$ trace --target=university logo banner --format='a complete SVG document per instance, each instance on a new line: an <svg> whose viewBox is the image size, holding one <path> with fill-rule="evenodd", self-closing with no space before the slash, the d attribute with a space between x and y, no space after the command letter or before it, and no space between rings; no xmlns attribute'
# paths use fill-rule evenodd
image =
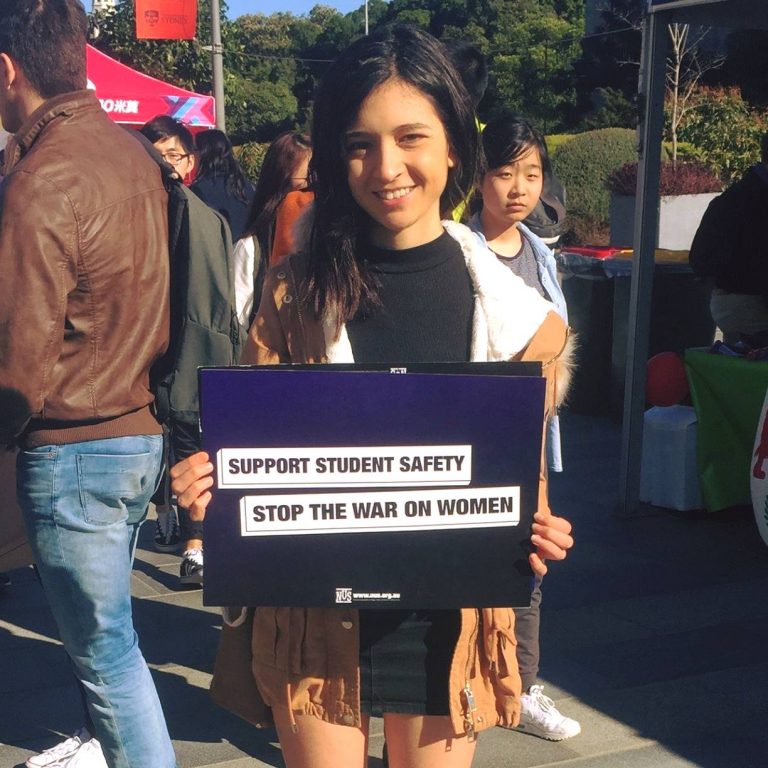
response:
<svg viewBox="0 0 768 768"><path fill-rule="evenodd" d="M136 39L194 39L196 34L197 8L197 0L136 0L135 4L136 20Z"/></svg>
<svg viewBox="0 0 768 768"><path fill-rule="evenodd" d="M497 363L497 375L477 373L471 364L442 364L442 373L414 372L426 366L412 366L392 372L334 370L334 366L313 366L307 370L246 368L200 370L201 423L204 447L215 466L215 490L205 519L206 564L203 601L210 605L331 606L421 608L520 606L529 604L532 574L528 561L531 518L537 506L545 382L537 365Z"/></svg>

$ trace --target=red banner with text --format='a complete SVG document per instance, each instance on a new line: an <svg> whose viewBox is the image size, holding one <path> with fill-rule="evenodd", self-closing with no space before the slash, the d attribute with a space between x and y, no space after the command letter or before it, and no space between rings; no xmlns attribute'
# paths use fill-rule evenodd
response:
<svg viewBox="0 0 768 768"><path fill-rule="evenodd" d="M196 31L197 9L197 0L136 0L135 4L136 18L136 39L194 39Z"/></svg>

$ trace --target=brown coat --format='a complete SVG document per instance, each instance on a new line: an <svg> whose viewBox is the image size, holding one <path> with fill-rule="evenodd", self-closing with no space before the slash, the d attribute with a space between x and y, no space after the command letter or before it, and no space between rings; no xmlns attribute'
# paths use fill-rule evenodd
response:
<svg viewBox="0 0 768 768"><path fill-rule="evenodd" d="M30 415L24 445L60 444L141 434L159 434L162 430L150 412L149 368L167 346L169 334L169 273L166 193L159 168L138 141L107 118L92 90L59 95L43 102L6 145L5 177L0 202L0 329L0 408L7 417L0 422L0 442L7 442L20 433Z"/></svg>
<svg viewBox="0 0 768 768"><path fill-rule="evenodd" d="M269 707L280 707L292 714L311 714L333 723L359 726L359 612L351 608L250 608L245 623L238 628L225 626L211 690L215 700L259 726L270 723ZM542 361L547 382L547 410L552 410L566 382L568 329L549 304L511 275L464 226L446 223L446 229L461 243L476 293L472 359L497 360L508 359ZM519 718L521 684L516 660L513 610L509 609L480 609L462 608L460 630L450 670L449 699L451 721L456 735L470 734L498 724L515 726ZM351 352L345 330L335 338L331 322L317 322L300 299L299 287L305 280L304 258L295 255L270 271L258 315L251 329L242 362L248 364L351 362ZM539 508L547 511L546 480L543 469L540 480ZM243 671L249 663L258 684L258 693ZM518 307L525 308L524 316L510 326Z"/></svg>

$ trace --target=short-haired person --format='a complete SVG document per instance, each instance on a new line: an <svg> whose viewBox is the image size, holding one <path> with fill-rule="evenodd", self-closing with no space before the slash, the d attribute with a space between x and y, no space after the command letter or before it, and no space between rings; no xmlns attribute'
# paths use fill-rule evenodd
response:
<svg viewBox="0 0 768 768"><path fill-rule="evenodd" d="M190 522L187 515L181 521L171 498L168 478L164 467L162 479L151 501L155 504L156 515L154 547L158 552L176 552L182 544L182 536L185 544L180 569L180 582L186 585L201 585L203 577L202 546L202 532L190 532ZM157 115L140 128L139 132L152 143L164 161L170 165L187 185L195 165L195 143L191 131L184 124L168 115ZM183 455L192 451L199 443L196 429L191 429L177 422L169 427L166 436L166 455L170 456L180 447L195 446Z"/></svg>
<svg viewBox="0 0 768 768"><path fill-rule="evenodd" d="M478 190L480 208L468 225L482 237L501 263L551 303L564 322L568 320L565 298L557 278L557 266L550 248L524 224L538 206L545 183L553 174L544 135L531 121L521 116L510 114L492 119L482 133L485 167ZM550 740L558 741L577 735L581 729L578 722L561 714L550 698L544 695L543 686L537 683L540 655L539 633L542 576L535 577L530 607L515 609L515 632L517 640L517 657L523 689L520 730ZM546 446L550 470L561 471L559 419L554 412L548 420Z"/></svg>
<svg viewBox="0 0 768 768"><path fill-rule="evenodd" d="M711 316L722 333L726 345L743 341L754 347L768 346L768 260L762 227L768 218L768 133L761 139L761 160L750 167L744 175L710 203L703 216L690 248L689 261L694 272L699 276L711 280L713 287L710 303Z"/></svg>
<svg viewBox="0 0 768 768"><path fill-rule="evenodd" d="M316 198L307 238L285 262L270 270L243 357L246 364L284 363L541 360L548 380L548 409L553 407L567 344L567 327L548 302L512 275L467 227L445 219L477 178L478 132L471 101L441 43L419 28L400 25L381 28L352 44L327 71L314 101L311 172ZM519 714L520 684L514 650L511 608L411 611L257 607L253 620L252 655L238 680L253 678L263 702L271 708L287 768L352 768L366 765L369 717L382 714L391 768L467 768L473 760L476 732L498 724L515 725ZM543 574L545 558L563 559L572 542L569 523L551 515L546 502L546 479L542 471L537 513L533 525L531 567ZM213 466L201 452L172 467L173 486L184 506L205 506L210 502ZM256 707L248 716L254 722L267 722L270 714Z"/></svg>
<svg viewBox="0 0 768 768"><path fill-rule="evenodd" d="M167 197L158 166L134 137L110 121L92 90L86 88L86 13L79 0L4 0L0 5L0 120L14 134L6 148L5 176L0 193L0 410L7 416L0 424L0 444L18 443L17 482L18 498L39 574L65 649L85 692L94 732L67 741L72 754L59 754L58 765L107 766L111 768L174 768L175 757L154 683L139 647L131 613L130 576L138 532L159 476L162 450L161 428L152 414L148 370L169 343Z"/></svg>
<svg viewBox="0 0 768 768"><path fill-rule="evenodd" d="M139 131L155 146L163 159L173 167L185 183L191 183L191 174L195 166L195 142L191 132L184 124L168 115L158 115L143 125Z"/></svg>

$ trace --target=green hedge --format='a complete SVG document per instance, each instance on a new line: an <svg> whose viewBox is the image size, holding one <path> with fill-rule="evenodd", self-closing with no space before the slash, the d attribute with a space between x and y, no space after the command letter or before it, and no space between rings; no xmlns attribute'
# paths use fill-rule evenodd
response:
<svg viewBox="0 0 768 768"><path fill-rule="evenodd" d="M551 155L562 145L573 138L575 134L551 134L546 136L546 142L549 153Z"/></svg>
<svg viewBox="0 0 768 768"><path fill-rule="evenodd" d="M234 147L235 154L240 163L247 178L255 184L258 180L265 155L270 143L249 142L242 145Z"/></svg>
<svg viewBox="0 0 768 768"><path fill-rule="evenodd" d="M579 134L558 146L551 156L554 172L566 188L568 218L585 218L604 223L608 223L610 194L604 185L611 172L625 164L637 160L636 132L632 129L614 128L605 128Z"/></svg>

